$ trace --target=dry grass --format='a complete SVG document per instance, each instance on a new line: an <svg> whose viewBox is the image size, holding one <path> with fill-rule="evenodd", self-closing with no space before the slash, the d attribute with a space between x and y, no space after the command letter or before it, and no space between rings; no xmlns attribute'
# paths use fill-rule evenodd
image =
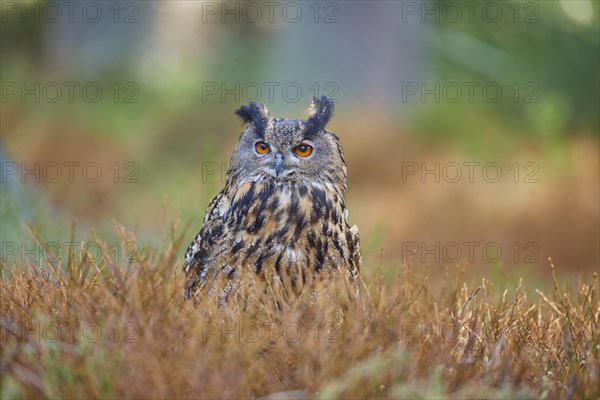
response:
<svg viewBox="0 0 600 400"><path fill-rule="evenodd" d="M477 287L468 287L460 273L428 275L427 269L405 266L385 279L380 267L363 266L362 296L355 298L344 279L319 283L316 298L307 294L294 301L279 300L279 308L258 300L243 309L237 303L221 309L211 304L194 305L182 300L182 234L173 226L165 233L162 247L138 249L134 265L115 261L106 247L100 261L82 254L55 255L61 260L54 265L50 262L3 265L2 272L0 398L60 397L67 398L259 398L387 398L599 398L599 366L600 355L599 320L600 316L597 275L578 289L563 290L556 281L554 293L528 292L521 284L517 290L509 292L484 279ZM123 245L136 239L120 226L116 227ZM440 289L430 287L430 281L442 284Z"/></svg>

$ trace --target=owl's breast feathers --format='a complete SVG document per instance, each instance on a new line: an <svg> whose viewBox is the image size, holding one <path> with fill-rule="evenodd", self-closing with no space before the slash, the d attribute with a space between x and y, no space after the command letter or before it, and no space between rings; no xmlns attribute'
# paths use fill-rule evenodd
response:
<svg viewBox="0 0 600 400"><path fill-rule="evenodd" d="M293 286L299 281L304 282L320 270L346 268L349 276L354 279L359 268L360 254L358 229L347 224L342 190L333 185L311 184L266 180L245 182L235 187L227 186L209 205L202 229L188 249L184 269L188 277L185 298L195 297L208 283L208 292L212 291L218 280L230 281L249 270L257 273L289 277Z"/></svg>

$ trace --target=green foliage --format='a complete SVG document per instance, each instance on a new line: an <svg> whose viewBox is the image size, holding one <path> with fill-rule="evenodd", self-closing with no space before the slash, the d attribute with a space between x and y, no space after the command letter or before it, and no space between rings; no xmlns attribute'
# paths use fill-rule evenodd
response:
<svg viewBox="0 0 600 400"><path fill-rule="evenodd" d="M488 149L486 137L495 143L494 149L510 147L518 136L529 136L541 142L554 142L564 136L577 133L600 134L600 126L597 111L600 107L598 94L600 63L599 57L600 25L598 2L589 2L592 14L584 22L575 20L567 14L564 7L573 7L572 2L499 2L502 15L497 21L482 16L480 3L472 23L463 22L467 15L458 24L446 19L432 26L428 38L435 61L430 67L432 74L427 87L431 88L436 80L442 87L456 83L464 90L457 103L451 100L456 96L449 86L445 97L443 93L437 103L430 94L422 104L413 105L412 120L418 132L438 138L447 139L462 147L483 153ZM487 98L481 92L486 82L501 88L501 96L497 99L493 89ZM468 97L468 81L477 84L472 101ZM438 6L443 8L445 2L440 1Z"/></svg>

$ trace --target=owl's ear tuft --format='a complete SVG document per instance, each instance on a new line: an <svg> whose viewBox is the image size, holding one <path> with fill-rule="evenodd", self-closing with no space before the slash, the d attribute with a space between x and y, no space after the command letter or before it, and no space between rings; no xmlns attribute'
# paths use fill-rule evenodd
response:
<svg viewBox="0 0 600 400"><path fill-rule="evenodd" d="M306 122L305 137L309 137L314 135L323 130L333 115L335 106L333 100L329 99L324 95L320 98L314 97L310 109L309 108L310 116Z"/></svg>
<svg viewBox="0 0 600 400"><path fill-rule="evenodd" d="M241 107L234 113L240 116L245 124L253 124L255 130L259 135L263 136L267 128L269 119L269 114L267 109L264 105L260 105L254 102L250 102L249 105Z"/></svg>

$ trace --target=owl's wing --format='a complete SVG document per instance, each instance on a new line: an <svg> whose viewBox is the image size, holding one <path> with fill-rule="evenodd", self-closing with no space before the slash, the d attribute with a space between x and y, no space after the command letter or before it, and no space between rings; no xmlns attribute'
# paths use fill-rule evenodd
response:
<svg viewBox="0 0 600 400"><path fill-rule="evenodd" d="M346 225L347 233L347 242L351 256L350 257L350 262L348 265L349 272L351 277L354 278L357 276L360 270L360 266L362 262L362 258L360 250L360 238L358 226L354 224L351 228L347 223L348 219L348 210L344 208L344 220Z"/></svg>
<svg viewBox="0 0 600 400"><path fill-rule="evenodd" d="M351 267L351 273L354 277L359 272L362 259L360 249L360 241L359 230L357 225L353 225L350 229L351 234L352 238L351 249L352 255L351 257L353 261L355 269Z"/></svg>
<svg viewBox="0 0 600 400"><path fill-rule="evenodd" d="M203 287L208 279L211 268L215 269L214 274L219 273L215 266L215 261L223 250L223 242L226 234L225 223L225 218L227 210L227 192L224 188L210 203L205 214L202 228L191 243L186 252L184 268L188 281L183 295L187 299L194 297L195 293Z"/></svg>

